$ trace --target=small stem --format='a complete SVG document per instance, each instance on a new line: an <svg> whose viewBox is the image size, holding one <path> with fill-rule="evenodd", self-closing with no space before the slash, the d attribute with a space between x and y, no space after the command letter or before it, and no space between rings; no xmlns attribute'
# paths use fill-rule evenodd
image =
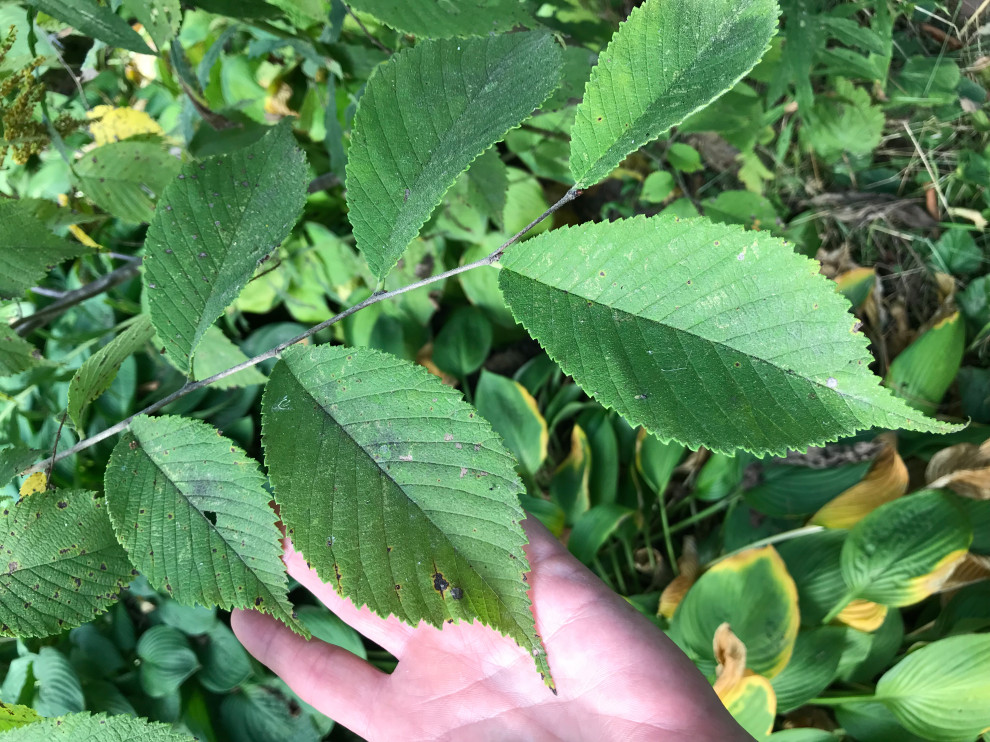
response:
<svg viewBox="0 0 990 742"><path fill-rule="evenodd" d="M611 559L615 571L614 575L622 595L627 595L628 591L623 577L621 573L621 569L616 552L614 549L611 553Z"/></svg>
<svg viewBox="0 0 990 742"><path fill-rule="evenodd" d="M658 497L661 522L666 552L670 568L675 577L679 575L679 569L676 558L672 537L673 532L669 523L664 493L660 493Z"/></svg>
<svg viewBox="0 0 990 742"><path fill-rule="evenodd" d="M741 553L743 551L790 540L801 536L819 532L826 529L822 526L807 526L777 534L758 540L724 555L710 563L709 567L719 562Z"/></svg>
<svg viewBox="0 0 990 742"><path fill-rule="evenodd" d="M847 593L829 612L822 620L822 625L827 624L834 620L852 601L854 597L852 594Z"/></svg>
<svg viewBox="0 0 990 742"><path fill-rule="evenodd" d="M274 347L243 362L200 381L190 382L171 394L119 422L63 451L53 458L52 465L89 447L125 430L135 418L155 412L192 392L279 355L289 347L310 337L368 306L449 278L472 269L494 263L508 247L516 242L530 229L545 219L562 206L577 197L581 192L573 187L558 201L486 257L391 291L377 291L361 302L348 308L327 320ZM139 264L131 263L72 293L77 294L110 276L126 269L136 272ZM45 465L43 461L21 472L25 476L42 469ZM101 288L91 294L96 295L105 289ZM24 320L30 320L37 315L32 315Z"/></svg>
<svg viewBox="0 0 990 742"><path fill-rule="evenodd" d="M56 318L70 308L112 288L138 275L140 263L135 261L122 266L94 281L67 293L63 297L33 314L14 322L11 326L15 333L24 337Z"/></svg>
<svg viewBox="0 0 990 742"><path fill-rule="evenodd" d="M382 51L390 55L394 52L381 43L378 39L374 37L363 23L348 5L346 6L347 12L355 21L369 40Z"/></svg>
<svg viewBox="0 0 990 742"><path fill-rule="evenodd" d="M871 701L875 699L875 695L860 695L856 696L846 696L824 697L815 698L805 702L810 705L823 705L827 706L840 705L848 703L865 702Z"/></svg>
<svg viewBox="0 0 990 742"><path fill-rule="evenodd" d="M592 566L596 573L608 586L615 593L615 586L612 581L608 576L607 572L597 556L592 560Z"/></svg>
<svg viewBox="0 0 990 742"><path fill-rule="evenodd" d="M670 527L670 534L672 535L684 530L728 507L735 499L731 497L727 497L681 521Z"/></svg>

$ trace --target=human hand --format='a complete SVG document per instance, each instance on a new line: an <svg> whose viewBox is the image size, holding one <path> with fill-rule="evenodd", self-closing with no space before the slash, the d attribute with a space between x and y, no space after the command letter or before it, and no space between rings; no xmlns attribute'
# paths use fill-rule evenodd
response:
<svg viewBox="0 0 990 742"><path fill-rule="evenodd" d="M367 740L458 740L510 742L517 740L587 740L729 742L752 740L732 719L703 676L671 640L580 563L539 523L529 519L524 523L530 542L526 549L532 570L528 577L538 632L543 638L558 691L556 696L544 685L525 649L480 623L411 627L392 616L383 620L365 607L360 609L322 581L286 539L287 571L345 622L395 655L400 662L390 676L346 650L315 640L307 641L270 617L255 611L236 611L232 617L232 629L249 652L275 672L305 701Z"/></svg>

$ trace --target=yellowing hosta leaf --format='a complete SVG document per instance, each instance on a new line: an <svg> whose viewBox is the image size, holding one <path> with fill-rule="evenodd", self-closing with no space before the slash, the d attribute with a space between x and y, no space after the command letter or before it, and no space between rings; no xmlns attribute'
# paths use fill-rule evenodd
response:
<svg viewBox="0 0 990 742"><path fill-rule="evenodd" d="M678 574L663 590L660 597L658 609L658 614L669 619L673 616L677 608L690 588L697 580L701 570L696 543L694 537L689 536L684 538L684 545L681 556L677 559Z"/></svg>
<svg viewBox="0 0 990 742"><path fill-rule="evenodd" d="M131 560L154 587L166 591L181 604L257 609L271 614L299 633L306 631L295 619L287 595L287 584L275 514L269 506L270 498L256 464L212 426L193 419L165 416L136 418L113 451L105 473L106 500L115 531Z"/></svg>
<svg viewBox="0 0 990 742"><path fill-rule="evenodd" d="M876 688L876 698L886 706L906 729L926 739L938 742L970 742L990 727L990 639L990 634L972 634L942 639L911 653L881 677Z"/></svg>
<svg viewBox="0 0 990 742"><path fill-rule="evenodd" d="M857 630L869 633L878 630L883 624L889 611L888 606L865 600L857 599L850 602L837 616L837 620Z"/></svg>
<svg viewBox="0 0 990 742"><path fill-rule="evenodd" d="M960 313L956 312L931 327L893 360L884 382L896 394L918 409L929 413L934 411L958 373L965 350L965 323Z"/></svg>
<svg viewBox="0 0 990 742"><path fill-rule="evenodd" d="M965 515L950 499L949 495L933 491L925 491L904 497L882 506L858 523L850 532L842 548L841 569L850 599L860 598L890 606L910 605L923 599L939 588L957 562L964 557L972 539L972 529Z"/></svg>
<svg viewBox="0 0 990 742"><path fill-rule="evenodd" d="M534 397L519 383L506 377L483 370L476 389L475 403L478 409L502 438L506 447L513 453L524 471L533 474L539 469L546 457L549 438L547 423L540 411Z"/></svg>
<svg viewBox="0 0 990 742"><path fill-rule="evenodd" d="M759 739L766 737L772 731L777 705L776 696L771 682L761 675L750 673L744 677L727 693L721 697L723 703L740 726L750 734Z"/></svg>
<svg viewBox="0 0 990 742"><path fill-rule="evenodd" d="M590 471L592 464L590 445L587 436L581 427L576 424L572 427L570 455L556 468L550 487L551 500L560 505L567 515L568 522L572 524L591 507L589 487Z"/></svg>
<svg viewBox="0 0 990 742"><path fill-rule="evenodd" d="M356 111L346 170L347 201L356 244L379 280L391 270L455 180L476 158L537 109L559 83L562 54L552 36L534 31L479 38L425 41L392 57L373 72ZM403 14L410 15L412 5L403 3Z"/></svg>
<svg viewBox="0 0 990 742"><path fill-rule="evenodd" d="M876 282L876 273L873 267L857 267L849 270L835 277L836 288L847 298L855 309L859 308L870 295Z"/></svg>
<svg viewBox="0 0 990 742"><path fill-rule="evenodd" d="M2 511L0 545L7 566L0 573L0 635L22 637L49 636L90 621L109 607L132 576L131 564L114 536L103 499L89 492L60 490L39 492L16 504L6 506Z"/></svg>
<svg viewBox="0 0 990 742"><path fill-rule="evenodd" d="M513 638L532 655L542 676L552 686L546 655L535 629L524 577L529 568L523 548L526 539L520 523L524 516L518 497L522 491L513 460L487 422L461 396L423 368L375 350L325 346L290 348L271 372L262 403L265 456L282 520L295 545L323 578L345 596L383 616L394 615L415 626L421 619L438 627L448 620L481 622Z"/></svg>
<svg viewBox="0 0 990 742"><path fill-rule="evenodd" d="M685 646L704 672L714 668L712 640L721 623L727 623L747 648L747 667L769 678L781 671L790 658L799 624L797 589L782 560L772 546L751 549L723 560L704 573L688 592L673 617L673 625L683 638Z"/></svg>
<svg viewBox="0 0 990 742"><path fill-rule="evenodd" d="M179 368L189 370L193 353L217 318L235 299L251 278L259 262L277 249L294 225L305 203L308 174L304 155L295 144L289 119L271 128L260 140L235 152L184 165L179 175L165 188L147 233L143 281L148 297L151 319L171 361Z"/></svg>
<svg viewBox="0 0 990 742"><path fill-rule="evenodd" d="M512 313L569 375L606 406L615 409L634 425L642 425L662 439L729 453L740 447L760 455L820 444L871 426L947 432L959 427L926 418L889 393L867 367L871 360L864 335L854 331L847 302L818 271L818 264L794 253L786 244L764 234L698 219L682 219L660 216L558 229L507 249L501 261L500 286Z"/></svg>
<svg viewBox="0 0 990 742"><path fill-rule="evenodd" d="M349 4L357 10L369 13L396 30L426 38L445 38L461 36L484 36L506 32L518 25L532 28L537 25L521 0L445 0L441 2L410 2L406 0L353 0Z"/></svg>
<svg viewBox="0 0 990 742"><path fill-rule="evenodd" d="M746 672L746 646L732 633L729 623L723 623L716 630L713 640L713 653L717 663L716 678L713 688L719 697L723 699L739 684Z"/></svg>
<svg viewBox="0 0 990 742"><path fill-rule="evenodd" d="M141 135L152 135L160 137L164 137L164 130L152 117L143 111L127 107L116 108L108 105L98 105L87 112L87 117L93 121L89 127L97 145L103 145Z"/></svg>
<svg viewBox="0 0 990 742"><path fill-rule="evenodd" d="M584 92L572 132L570 170L578 186L591 186L608 176L628 154L643 146L732 88L760 60L776 28L777 5L773 0L648 0L633 10L601 54Z"/></svg>
<svg viewBox="0 0 990 742"><path fill-rule="evenodd" d="M812 525L819 525L829 528L850 528L878 507L903 495L907 488L909 476L907 468L898 453L894 443L892 439L886 441L862 481L843 492L820 509L808 522Z"/></svg>

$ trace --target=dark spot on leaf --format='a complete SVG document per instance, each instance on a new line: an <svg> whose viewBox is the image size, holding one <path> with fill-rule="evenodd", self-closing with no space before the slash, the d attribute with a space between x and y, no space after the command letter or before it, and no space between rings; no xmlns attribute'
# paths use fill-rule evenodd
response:
<svg viewBox="0 0 990 742"><path fill-rule="evenodd" d="M65 509L68 505L68 503L64 501L58 501L56 506L60 509Z"/></svg>
<svg viewBox="0 0 990 742"><path fill-rule="evenodd" d="M443 575L438 571L433 574L433 585L435 590L441 593L441 597L444 590L449 587L449 583L445 580Z"/></svg>
<svg viewBox="0 0 990 742"><path fill-rule="evenodd" d="M452 587L450 591L451 597L455 600L461 600L463 597L463 590L458 587Z"/></svg>
<svg viewBox="0 0 990 742"><path fill-rule="evenodd" d="M131 440L128 445L130 450L135 450L138 448L138 444L136 440Z"/></svg>
<svg viewBox="0 0 990 742"><path fill-rule="evenodd" d="M18 570L20 565L17 561L12 561L8 563L8 574L12 573Z"/></svg>
<svg viewBox="0 0 990 742"><path fill-rule="evenodd" d="M217 516L216 512L212 511L203 511L204 516L209 520L211 524L216 525L217 521Z"/></svg>
<svg viewBox="0 0 990 742"><path fill-rule="evenodd" d="M256 597L254 603L256 607L261 605L263 602L263 598L259 597Z"/></svg>

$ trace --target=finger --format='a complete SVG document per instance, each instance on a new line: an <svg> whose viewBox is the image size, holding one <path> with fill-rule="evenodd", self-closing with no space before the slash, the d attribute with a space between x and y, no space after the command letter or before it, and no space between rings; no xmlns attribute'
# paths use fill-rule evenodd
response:
<svg viewBox="0 0 990 742"><path fill-rule="evenodd" d="M308 641L268 615L252 610L235 610L231 616L231 628L248 652L283 679L298 696L315 708L362 737L366 737L377 699L389 677L347 650L314 639Z"/></svg>
<svg viewBox="0 0 990 742"><path fill-rule="evenodd" d="M322 580L314 569L310 568L302 554L295 550L290 540L286 539L284 560L290 575L294 578L343 621L363 635L399 658L405 645L414 633L415 629L394 616L384 619L371 611L367 606L359 608L350 600L339 595L333 587Z"/></svg>

